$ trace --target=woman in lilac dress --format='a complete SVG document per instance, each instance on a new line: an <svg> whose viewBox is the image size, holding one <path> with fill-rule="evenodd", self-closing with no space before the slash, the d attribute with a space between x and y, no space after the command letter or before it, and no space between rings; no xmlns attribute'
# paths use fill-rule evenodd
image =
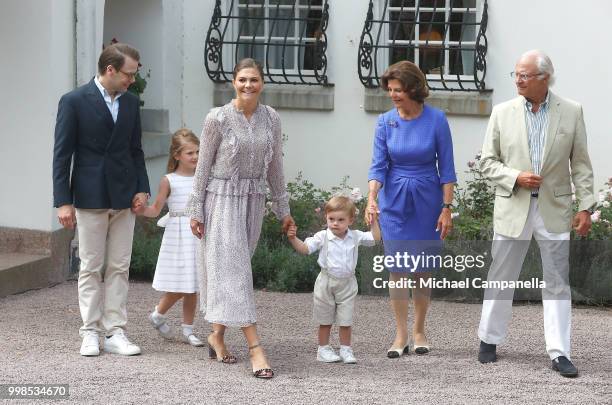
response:
<svg viewBox="0 0 612 405"><path fill-rule="evenodd" d="M370 222L371 216L380 213L380 225L385 248L385 255L393 256L406 252L411 255L434 254L440 251L442 241L452 228L451 209L455 176L451 135L446 116L442 111L424 104L424 100L429 94L425 77L416 65L407 61L401 61L389 67L382 77L382 87L386 89L394 105L393 109L379 116L375 134L372 162L369 172L369 192L366 222ZM413 297L415 311L413 327L414 352L419 354L430 352L425 332L425 319L430 299L430 289L419 287L420 280L428 277L428 270L434 270L423 265L416 268L407 267L402 263L389 268L391 280L399 280L414 272L416 282ZM408 289L390 289L391 303L396 323L396 337L386 356L393 358L409 353L407 322L409 299Z"/></svg>

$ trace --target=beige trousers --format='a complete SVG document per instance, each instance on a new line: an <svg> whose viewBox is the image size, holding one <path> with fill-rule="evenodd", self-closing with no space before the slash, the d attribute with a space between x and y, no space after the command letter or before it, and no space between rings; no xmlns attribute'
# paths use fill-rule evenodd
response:
<svg viewBox="0 0 612 405"><path fill-rule="evenodd" d="M540 249L545 287L542 291L542 299L546 350L551 360L561 356L570 357L571 319L571 291L569 283L569 246L570 232L552 233L547 231L538 209L537 199L532 198L529 213L524 229L518 239L495 234L492 249L492 262L488 275L488 280L500 280L514 281L518 279L532 236L536 239ZM479 329L479 339L486 343L499 345L505 341L509 322L512 316L513 288L500 292L492 289L485 292Z"/></svg>
<svg viewBox="0 0 612 405"><path fill-rule="evenodd" d="M79 238L79 245L80 269L78 281L78 288L79 304L83 325L80 329L81 336L87 331L93 331L110 335L125 327L127 320L127 313L126 308L129 284L128 280L135 220L135 216L130 209L117 210L105 209L76 209L77 226Z"/></svg>

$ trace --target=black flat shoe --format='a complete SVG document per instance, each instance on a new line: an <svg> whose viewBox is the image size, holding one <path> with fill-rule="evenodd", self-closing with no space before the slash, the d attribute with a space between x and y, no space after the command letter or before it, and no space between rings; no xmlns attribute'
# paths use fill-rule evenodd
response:
<svg viewBox="0 0 612 405"><path fill-rule="evenodd" d="M577 368L573 365L571 361L564 356L560 356L553 360L552 361L552 369L558 372L561 376L569 378L573 378L578 376L578 372Z"/></svg>
<svg viewBox="0 0 612 405"><path fill-rule="evenodd" d="M429 353L430 349L428 345L416 345L415 343L414 348L414 350L415 354L419 355L423 355Z"/></svg>
<svg viewBox="0 0 612 405"><path fill-rule="evenodd" d="M492 363L497 361L496 350L496 345L492 344L488 344L480 340L480 345L478 358L479 362L484 364L487 363Z"/></svg>
<svg viewBox="0 0 612 405"><path fill-rule="evenodd" d="M409 354L410 350L409 351L409 346L407 343L404 348L392 348L387 351L387 357L390 358L397 358L401 357L402 354Z"/></svg>

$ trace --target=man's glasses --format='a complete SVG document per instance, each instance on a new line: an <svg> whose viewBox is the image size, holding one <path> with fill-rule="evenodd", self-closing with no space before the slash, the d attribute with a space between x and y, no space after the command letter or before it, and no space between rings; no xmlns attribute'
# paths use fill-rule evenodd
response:
<svg viewBox="0 0 612 405"><path fill-rule="evenodd" d="M510 77L515 80L518 79L522 81L527 81L535 77L543 75L541 74L528 74L520 73L513 71L514 72L510 72Z"/></svg>
<svg viewBox="0 0 612 405"><path fill-rule="evenodd" d="M119 70L119 72L120 72L127 76L128 78L133 79L135 78L138 73L138 71L132 73L123 71L124 70Z"/></svg>

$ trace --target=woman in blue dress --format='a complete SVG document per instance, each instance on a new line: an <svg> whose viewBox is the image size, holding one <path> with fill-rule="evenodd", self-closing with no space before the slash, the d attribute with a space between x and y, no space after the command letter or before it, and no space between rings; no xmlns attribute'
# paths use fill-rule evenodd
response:
<svg viewBox="0 0 612 405"><path fill-rule="evenodd" d="M396 253L413 255L434 254L440 251L442 241L452 229L451 213L455 175L451 134L445 114L440 110L424 104L424 100L429 94L425 76L416 65L408 61L402 61L390 66L381 78L382 86L387 91L394 105L393 109L379 116L375 134L372 161L368 176L369 182L368 208L366 212L366 222L370 222L373 214L380 213L380 225L385 248L385 255L396 257ZM402 260L389 268L391 281L398 281L414 273L416 284L412 296L414 304L413 341L415 354L429 353L429 345L425 332L425 320L430 300L430 289L419 286L420 280L428 278L428 266L409 266ZM386 356L393 358L410 353L407 323L408 317L409 289L395 288L390 290L391 302L396 324L396 337Z"/></svg>

